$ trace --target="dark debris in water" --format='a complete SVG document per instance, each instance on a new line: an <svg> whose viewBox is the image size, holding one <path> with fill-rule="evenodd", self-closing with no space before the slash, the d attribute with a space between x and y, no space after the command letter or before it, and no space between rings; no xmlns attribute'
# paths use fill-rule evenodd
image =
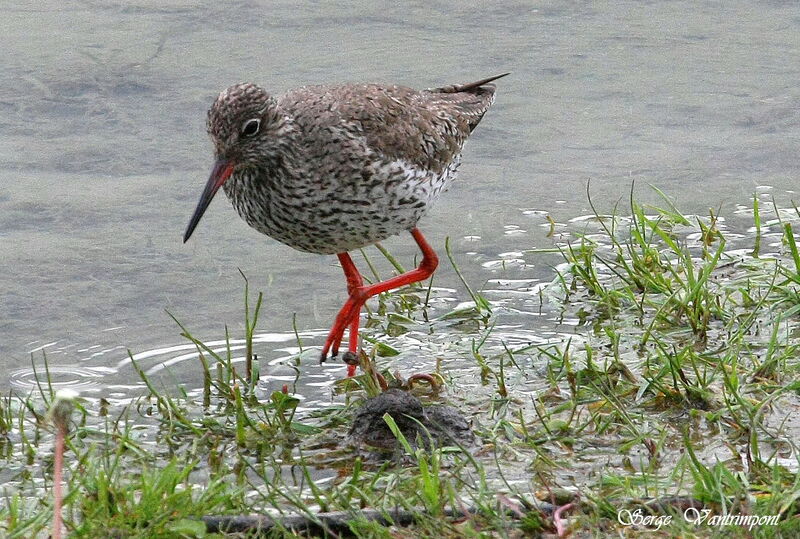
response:
<svg viewBox="0 0 800 539"><path fill-rule="evenodd" d="M388 414L393 418L400 431L413 447L422 446L426 447L446 445L470 446L474 444L475 437L465 416L453 407L444 405L432 405L425 407L420 400L409 392L398 389L390 389L375 397L369 398L356 413L349 434L350 440L357 445L364 445L383 450L394 451L400 449L398 440L384 420L384 416Z"/></svg>

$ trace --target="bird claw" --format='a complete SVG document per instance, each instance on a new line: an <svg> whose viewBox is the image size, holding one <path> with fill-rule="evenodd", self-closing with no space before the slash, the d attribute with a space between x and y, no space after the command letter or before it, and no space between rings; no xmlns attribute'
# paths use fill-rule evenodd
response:
<svg viewBox="0 0 800 539"><path fill-rule="evenodd" d="M320 364L324 363L329 357L333 359L338 356L338 350L342 340L343 334L338 334L338 335L331 333L328 337L324 346L323 347L320 358ZM330 350L330 356L328 353Z"/></svg>
<svg viewBox="0 0 800 539"><path fill-rule="evenodd" d="M338 351L332 351L329 356L328 352L328 348L327 346L323 348L323 349L320 356L320 361L319 359L320 364L324 363L329 358L334 359L338 355Z"/></svg>
<svg viewBox="0 0 800 539"><path fill-rule="evenodd" d="M357 354L354 352L349 350L342 355L342 359L347 365L347 376L352 377L355 375L356 369L359 364L359 360ZM320 364L324 363L327 358L327 344L323 349L320 359ZM331 358L337 357L338 349L338 342L336 348L331 354Z"/></svg>
<svg viewBox="0 0 800 539"><path fill-rule="evenodd" d="M330 351L330 357L335 358L338 354L339 348L344 337L344 333L348 327L351 327L353 323L352 319L354 315L356 321L358 320L360 308L363 301L356 308L351 297L341 310L335 321L323 347L320 359L320 363L325 362L328 357L328 351ZM348 357L346 352L344 359L347 364L352 365L352 359ZM355 351L349 351L350 354L355 355ZM357 330L354 337L357 339ZM355 334L351 334L352 339ZM354 363L357 364L357 358Z"/></svg>
<svg viewBox="0 0 800 539"><path fill-rule="evenodd" d="M359 360L356 352L349 350L342 354L341 358L344 363L348 365L359 365ZM332 359L338 357L338 350L332 351L329 357L326 349L323 349L320 358L320 364L323 363L330 357Z"/></svg>

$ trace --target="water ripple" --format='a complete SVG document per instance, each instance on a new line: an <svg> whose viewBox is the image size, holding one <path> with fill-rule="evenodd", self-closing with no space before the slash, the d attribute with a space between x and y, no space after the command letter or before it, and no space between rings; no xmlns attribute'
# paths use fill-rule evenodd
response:
<svg viewBox="0 0 800 539"><path fill-rule="evenodd" d="M107 375L115 373L114 369L102 367L95 367L91 368L83 367L51 366L47 371L42 368L35 371L31 368L24 368L11 371L9 375L9 383L12 388L27 392L38 389L39 385L43 388L51 387L55 391L62 389L72 389L78 392L102 387L103 378Z"/></svg>

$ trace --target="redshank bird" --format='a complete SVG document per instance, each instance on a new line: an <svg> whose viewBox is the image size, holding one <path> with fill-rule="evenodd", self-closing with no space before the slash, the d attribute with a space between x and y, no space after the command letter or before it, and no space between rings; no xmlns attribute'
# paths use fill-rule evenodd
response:
<svg viewBox="0 0 800 539"><path fill-rule="evenodd" d="M455 177L464 143L494 101L495 85L489 84L507 73L475 82L419 91L399 85L359 84L304 86L274 97L257 85L247 83L234 85L221 92L208 112L207 128L214 145L216 162L185 233L186 243L215 194L221 186L241 217L256 230L301 251L337 255L345 274L349 296L334 322L321 353L321 361L336 356L345 332L349 327L349 350L344 356L350 377L355 373L360 311L369 297L431 277L438 264L438 257L415 225ZM376 243L404 231L409 231L423 254L418 268L366 287L348 252Z"/></svg>

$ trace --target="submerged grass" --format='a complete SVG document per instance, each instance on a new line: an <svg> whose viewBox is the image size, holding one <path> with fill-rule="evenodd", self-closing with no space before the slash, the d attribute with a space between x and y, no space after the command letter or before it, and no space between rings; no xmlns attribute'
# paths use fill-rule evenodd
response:
<svg viewBox="0 0 800 539"><path fill-rule="evenodd" d="M222 531L205 516L260 514L272 516L271 536L444 537L513 537L550 533L586 536L737 536L792 537L800 533L800 459L798 449L800 390L796 315L800 309L800 259L793 228L800 219L796 212L760 207L757 196L750 211L756 238L733 237L717 210L706 216L683 215L661 191L662 207L642 206L631 196L626 215L596 213L582 228L559 233L550 219L550 248L527 253L555 263L555 279L538 294L554 325L564 328L557 340L510 344L497 329L503 318L484 295L466 286L448 244L446 251L473 302L440 315L429 303L433 289L408 288L380 299L367 324L375 356L390 358L402 352L384 341L417 326L420 310L430 332L458 331L469 338L448 345L461 359L458 370L436 369L451 390L444 394L472 419L479 447L420 448L406 440L388 415L402 449L388 461L348 443L345 436L353 409L377 387L369 375L340 384L346 397L327 409L304 412L288 387L263 394L253 342L262 295L252 304L245 278L245 373L238 372L230 343L221 351L205 344L175 318L183 336L195 346L203 378L200 392L161 388L131 356L132 366L146 387L146 394L130 402L111 404L101 399L82 399L74 412L66 447L64 524L73 537L236 537L244 532ZM7 486L0 492L0 534L4 537L45 537L52 518L52 428L44 412L54 397L46 372L35 394L0 398L0 477ZM298 362L305 349L298 336ZM384 253L397 272L401 265Z"/></svg>

